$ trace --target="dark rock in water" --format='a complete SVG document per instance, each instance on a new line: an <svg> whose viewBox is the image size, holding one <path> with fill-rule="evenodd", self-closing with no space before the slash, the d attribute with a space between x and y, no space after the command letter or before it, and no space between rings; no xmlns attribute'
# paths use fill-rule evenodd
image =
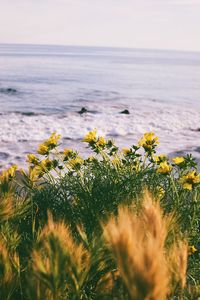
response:
<svg viewBox="0 0 200 300"><path fill-rule="evenodd" d="M130 114L129 110L126 109L120 112L122 114Z"/></svg>
<svg viewBox="0 0 200 300"><path fill-rule="evenodd" d="M82 107L80 111L77 112L81 115L85 113L87 113L98 114L99 112L95 110L89 110L84 107Z"/></svg>
<svg viewBox="0 0 200 300"><path fill-rule="evenodd" d="M23 158L19 156L15 156L15 159L19 161L23 161Z"/></svg>
<svg viewBox="0 0 200 300"><path fill-rule="evenodd" d="M9 154L4 152L0 152L0 159L5 159L9 158L10 155Z"/></svg>
<svg viewBox="0 0 200 300"><path fill-rule="evenodd" d="M7 92L10 93L17 93L17 90L12 88L7 88Z"/></svg>
<svg viewBox="0 0 200 300"><path fill-rule="evenodd" d="M0 93L10 94L14 94L17 93L17 90L13 88L0 88Z"/></svg>
<svg viewBox="0 0 200 300"><path fill-rule="evenodd" d="M79 112L77 113L82 114L83 114L89 111L84 107L83 106Z"/></svg>
<svg viewBox="0 0 200 300"><path fill-rule="evenodd" d="M200 153L200 147L196 147L195 150L196 152Z"/></svg>
<svg viewBox="0 0 200 300"><path fill-rule="evenodd" d="M34 116L36 114L33 112L23 112L20 114L27 116Z"/></svg>

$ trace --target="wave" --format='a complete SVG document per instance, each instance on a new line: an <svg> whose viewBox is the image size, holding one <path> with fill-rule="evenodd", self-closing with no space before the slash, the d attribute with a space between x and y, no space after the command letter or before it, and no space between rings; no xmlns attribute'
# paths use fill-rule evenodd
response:
<svg viewBox="0 0 200 300"><path fill-rule="evenodd" d="M153 130L157 132L171 135L178 133L184 137L200 134L199 129L200 111L190 107L182 106L181 108L177 105L168 105L158 102L140 101L133 106L129 105L102 103L92 103L87 107L74 107L74 111L59 112L52 114L39 113L32 111L17 111L9 113L2 113L0 120L0 141L16 141L25 138L29 140L33 139L38 140L45 139L50 132L54 131L61 132L65 138L77 139L82 138L87 131L95 128L99 129L102 133L108 136L116 136L137 135L149 130Z"/></svg>
<svg viewBox="0 0 200 300"><path fill-rule="evenodd" d="M195 152L195 154L200 155L198 150L200 137L199 125L200 115L200 111L189 107L181 107L174 105L169 105L157 102L140 101L133 106L127 106L120 104L106 104L102 102L98 104L94 103L87 107L87 111L82 114L77 111L69 111L50 115L40 114L33 112L17 112L2 114L0 120L0 140L2 153L8 154L8 156L0 155L0 165L13 161L21 163L27 153L37 149L37 145L48 137L53 132L61 133L63 145L78 148L81 152L85 153L85 146L80 142L87 132L96 128L100 134L110 138L114 138L119 146L129 146L136 143L143 133L149 131L154 131L156 135L160 137L160 143L157 149L162 153L169 153L188 150L190 152ZM119 114L125 109L129 110L130 114Z"/></svg>

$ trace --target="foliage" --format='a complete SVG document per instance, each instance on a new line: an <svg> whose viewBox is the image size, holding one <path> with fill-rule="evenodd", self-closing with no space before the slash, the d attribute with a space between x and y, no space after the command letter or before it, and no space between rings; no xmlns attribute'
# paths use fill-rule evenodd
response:
<svg viewBox="0 0 200 300"><path fill-rule="evenodd" d="M28 171L18 170L15 165L2 172L0 177L0 299L137 299L193 299L198 298L200 283L199 275L200 241L199 233L200 223L200 175L197 171L197 165L194 158L190 155L170 159L166 156L156 154L158 138L151 132L145 134L136 145L120 150L111 139L107 140L94 130L88 133L83 140L93 152L93 156L82 158L77 151L68 148L60 150L60 136L54 133L38 147L38 155L32 154L27 155Z"/></svg>

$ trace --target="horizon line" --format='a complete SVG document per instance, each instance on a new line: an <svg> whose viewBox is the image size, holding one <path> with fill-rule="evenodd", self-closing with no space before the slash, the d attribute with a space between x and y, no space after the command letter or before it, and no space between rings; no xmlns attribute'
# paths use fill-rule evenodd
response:
<svg viewBox="0 0 200 300"><path fill-rule="evenodd" d="M144 51L145 50L156 51L160 51L179 52L185 52L196 53L200 53L200 50L179 49L167 48L149 48L137 47L119 46L113 46L97 45L71 44L61 44L37 43L20 43L4 42L0 42L0 45L4 45L29 46L49 46L68 47L76 47L95 48L119 49L134 50L140 50Z"/></svg>

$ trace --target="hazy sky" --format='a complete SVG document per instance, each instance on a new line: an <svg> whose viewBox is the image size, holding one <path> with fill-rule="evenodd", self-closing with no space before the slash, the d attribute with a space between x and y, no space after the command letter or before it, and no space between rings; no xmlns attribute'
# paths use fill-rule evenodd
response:
<svg viewBox="0 0 200 300"><path fill-rule="evenodd" d="M85 45L115 46L145 48L160 48L169 49L192 50L200 51L200 0L0 0L0 43L27 43L50 44Z"/></svg>

